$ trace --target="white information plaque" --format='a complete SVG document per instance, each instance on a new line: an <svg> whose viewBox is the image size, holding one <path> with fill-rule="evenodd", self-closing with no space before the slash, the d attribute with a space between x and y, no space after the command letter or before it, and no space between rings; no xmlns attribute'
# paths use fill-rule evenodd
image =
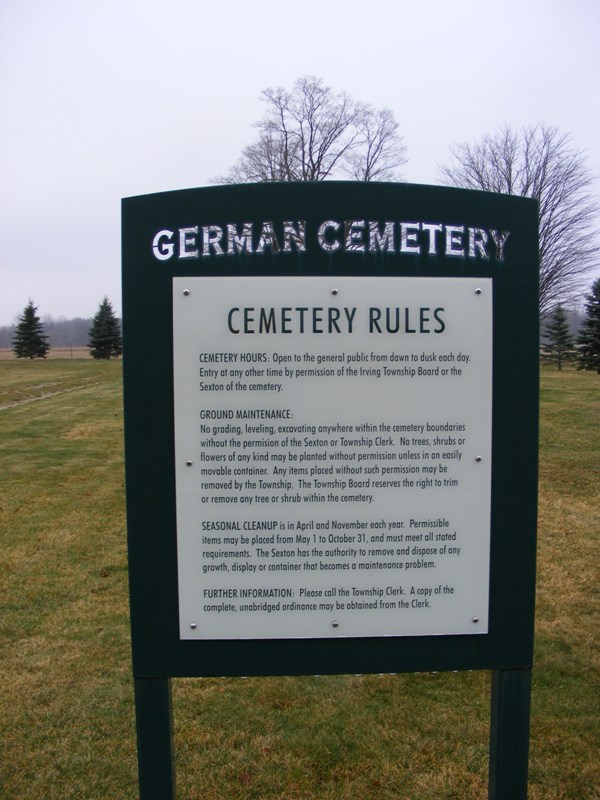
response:
<svg viewBox="0 0 600 800"><path fill-rule="evenodd" d="M173 315L176 488L180 635L182 639L265 639L472 634L488 631L492 392L492 279L449 278L283 277L192 277L173 279Z"/></svg>

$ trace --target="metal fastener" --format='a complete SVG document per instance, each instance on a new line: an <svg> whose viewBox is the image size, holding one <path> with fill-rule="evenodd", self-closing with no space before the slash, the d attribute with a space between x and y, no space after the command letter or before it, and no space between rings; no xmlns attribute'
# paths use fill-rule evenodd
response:
<svg viewBox="0 0 600 800"><path fill-rule="evenodd" d="M476 616L475 616L472 618L472 622L476 624L477 623L479 622L479 618Z"/></svg>
<svg viewBox="0 0 600 800"><path fill-rule="evenodd" d="M193 630L195 630L197 628L197 624L195 622L191 622L189 627Z"/></svg>
<svg viewBox="0 0 600 800"><path fill-rule="evenodd" d="M335 288L331 291L332 295L336 295L338 294L338 290Z"/></svg>
<svg viewBox="0 0 600 800"><path fill-rule="evenodd" d="M332 621L331 625L333 626L331 627L337 628L339 626L339 622L337 621Z"/></svg>
<svg viewBox="0 0 600 800"><path fill-rule="evenodd" d="M188 289L184 289L186 290L183 290L183 295L185 296L189 296L190 292Z"/></svg>
<svg viewBox="0 0 600 800"><path fill-rule="evenodd" d="M476 288L475 293L476 295L480 295L482 294L482 290L480 288Z"/></svg>
<svg viewBox="0 0 600 800"><path fill-rule="evenodd" d="M475 461L479 463L480 462L482 461L482 457L480 456L476 456L475 459Z"/></svg>
<svg viewBox="0 0 600 800"><path fill-rule="evenodd" d="M186 462L186 466L190 467L191 465L192 467L193 462L191 460L187 460Z"/></svg>

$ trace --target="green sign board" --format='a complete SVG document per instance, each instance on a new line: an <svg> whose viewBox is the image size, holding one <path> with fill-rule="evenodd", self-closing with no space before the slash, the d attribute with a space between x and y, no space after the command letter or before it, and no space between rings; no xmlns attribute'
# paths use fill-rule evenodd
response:
<svg viewBox="0 0 600 800"><path fill-rule="evenodd" d="M534 607L537 470L538 289L537 206L529 199L406 184L330 183L216 187L129 198L123 201L123 266L127 507L131 614L141 796L144 800L175 798L170 689L171 677L308 674L492 669L490 799L521 800L527 796L527 760Z"/></svg>
<svg viewBox="0 0 600 800"><path fill-rule="evenodd" d="M123 255L127 501L134 673L137 677L284 674L469 669L529 668L532 658L535 558L537 436L537 210L533 200L422 185L333 183L205 187L123 200Z"/></svg>

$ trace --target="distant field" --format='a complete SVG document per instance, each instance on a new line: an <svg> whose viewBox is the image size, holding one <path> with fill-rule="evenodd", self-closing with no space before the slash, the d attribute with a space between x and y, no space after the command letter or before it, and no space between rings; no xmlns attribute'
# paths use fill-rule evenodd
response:
<svg viewBox="0 0 600 800"><path fill-rule="evenodd" d="M83 359L81 358L91 359L90 353L88 347L57 347L55 348L51 348L47 355L47 359ZM12 349L0 348L0 360L8 359L17 360Z"/></svg>
<svg viewBox="0 0 600 800"><path fill-rule="evenodd" d="M0 473L2 480L0 515L0 795L3 800L134 800L137 795L137 765L129 640L124 500L121 362L69 358L40 361L0 360ZM474 672L454 674L373 675L293 678L174 680L174 708L179 800L481 800L486 797L489 714L489 673ZM594 374L542 367L538 601L531 737L530 800L600 800L600 671L598 637L600 626L600 458L600 377Z"/></svg>

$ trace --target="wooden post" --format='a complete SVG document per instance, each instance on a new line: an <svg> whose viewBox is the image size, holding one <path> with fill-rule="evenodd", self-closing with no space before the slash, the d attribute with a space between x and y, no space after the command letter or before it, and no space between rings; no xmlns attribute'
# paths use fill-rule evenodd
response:
<svg viewBox="0 0 600 800"><path fill-rule="evenodd" d="M531 687L531 669L501 669L493 671L492 676L490 742L489 779L489 800L527 800L530 709Z"/></svg>
<svg viewBox="0 0 600 800"><path fill-rule="evenodd" d="M170 678L135 678L136 729L137 733L140 800L175 800L175 770L173 740L171 682Z"/></svg>

